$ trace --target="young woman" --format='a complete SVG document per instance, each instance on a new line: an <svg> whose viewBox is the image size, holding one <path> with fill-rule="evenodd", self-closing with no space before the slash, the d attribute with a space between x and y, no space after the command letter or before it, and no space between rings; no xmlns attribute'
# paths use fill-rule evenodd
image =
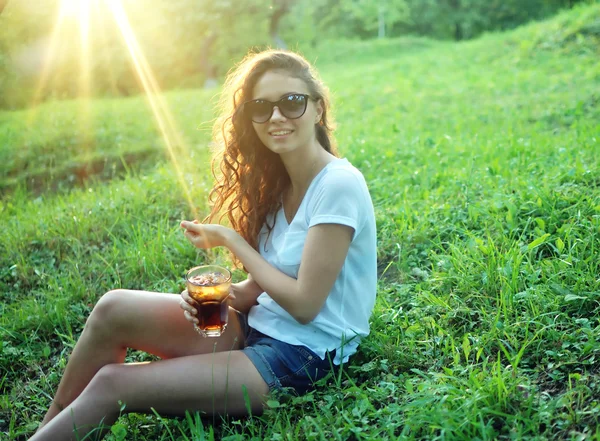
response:
<svg viewBox="0 0 600 441"><path fill-rule="evenodd" d="M215 126L215 138L220 149L215 158L220 164L217 181L211 193L213 207L210 219L226 214L232 227L186 221L181 223L185 235L196 248L227 247L248 273L247 280L233 285L228 330L219 338L201 338L193 329L195 305L185 290L180 297L169 294L121 290L108 292L97 303L71 356L51 407L32 440L66 440L80 438L102 424L105 428L117 419L123 402L126 412L157 412L164 415L183 415L186 411L235 415L260 414L267 394L288 388L301 394L311 389L316 381L349 359L369 329L369 320L376 297L376 234L373 206L362 174L346 160L337 158L333 144L328 92L308 62L296 53L271 50L248 56L227 79L222 98L223 115ZM159 355L160 361L137 364L124 364L127 347Z"/></svg>

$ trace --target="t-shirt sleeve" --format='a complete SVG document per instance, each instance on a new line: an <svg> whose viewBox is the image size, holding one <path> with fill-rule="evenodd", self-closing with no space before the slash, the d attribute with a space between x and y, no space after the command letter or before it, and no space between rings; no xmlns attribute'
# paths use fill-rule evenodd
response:
<svg viewBox="0 0 600 441"><path fill-rule="evenodd" d="M307 213L309 217L308 226L309 228L315 225L329 223L340 224L348 226L354 229L356 234L362 227L362 219L364 191L361 182L358 177L349 171L343 170L334 170L323 177L308 207Z"/></svg>

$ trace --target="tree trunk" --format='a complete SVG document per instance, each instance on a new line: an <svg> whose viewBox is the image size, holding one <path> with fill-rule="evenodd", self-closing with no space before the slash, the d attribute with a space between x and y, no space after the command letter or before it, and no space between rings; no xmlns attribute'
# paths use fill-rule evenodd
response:
<svg viewBox="0 0 600 441"><path fill-rule="evenodd" d="M378 38L381 39L385 38L385 20L384 9L380 3L378 10Z"/></svg>
<svg viewBox="0 0 600 441"><path fill-rule="evenodd" d="M292 0L273 0L273 12L271 16L270 24L269 29L269 33L272 41L275 47L282 49L287 49L287 45L284 40L280 37L279 32L279 28L281 20L289 10L291 5Z"/></svg>
<svg viewBox="0 0 600 441"><path fill-rule="evenodd" d="M453 9L454 15L453 20L454 18L454 40L458 41L462 40L464 36L461 20L461 4L460 0L450 0L449 3L450 7Z"/></svg>
<svg viewBox="0 0 600 441"><path fill-rule="evenodd" d="M454 37L455 41L459 41L463 39L463 32L461 24L458 22L455 23Z"/></svg>
<svg viewBox="0 0 600 441"><path fill-rule="evenodd" d="M204 73L204 88L208 89L216 87L218 83L217 78L217 66L212 62L211 58L213 46L217 39L218 35L217 31L211 31L204 39L202 46L200 60L200 66Z"/></svg>

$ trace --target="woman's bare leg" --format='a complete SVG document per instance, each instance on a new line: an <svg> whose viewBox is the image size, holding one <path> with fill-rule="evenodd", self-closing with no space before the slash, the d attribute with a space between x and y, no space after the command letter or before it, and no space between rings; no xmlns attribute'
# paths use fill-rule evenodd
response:
<svg viewBox="0 0 600 441"><path fill-rule="evenodd" d="M142 350L165 359L190 355L233 350L243 346L243 335L236 312L230 309L228 330L220 338L203 338L196 333L192 324L186 320L179 305L181 299L179 295L125 290L117 290L106 293L95 306L71 355L53 401L39 428L41 428L78 397L98 371L104 366L124 362L127 348Z"/></svg>
<svg viewBox="0 0 600 441"><path fill-rule="evenodd" d="M210 414L247 415L246 396L249 400L252 414L261 414L268 387L255 367L242 351L235 351L189 356L146 363L107 365L100 369L86 388L72 403L33 436L29 441L63 441L80 439L102 423L105 431L118 418L120 409L119 400L126 405L125 412L150 412L154 409L161 415L184 415L186 410L191 412L198 411Z"/></svg>

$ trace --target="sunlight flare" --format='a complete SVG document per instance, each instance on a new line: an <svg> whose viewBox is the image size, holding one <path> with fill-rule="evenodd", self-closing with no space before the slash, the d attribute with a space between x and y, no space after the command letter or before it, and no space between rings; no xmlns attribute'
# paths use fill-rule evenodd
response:
<svg viewBox="0 0 600 441"><path fill-rule="evenodd" d="M60 5L56 20L51 33L47 50L44 59L38 84L34 91L29 114L29 125L33 124L33 122L37 113L37 106L42 101L41 97L43 92L45 89L49 79L52 61L56 56L60 41L61 34L63 30L63 24L67 15L68 5L64 0Z"/></svg>
<svg viewBox="0 0 600 441"><path fill-rule="evenodd" d="M81 71L77 80L80 96L90 97L91 81L90 48L90 17L92 4L97 9L99 0L61 0L57 15L43 59L42 68L38 83L32 96L31 105L31 110L29 114L29 123L32 124L37 114L37 107L43 100L42 96L47 87L50 80L53 64L58 57L62 46L66 42L71 42L73 37L72 32L72 26L78 27L80 51L80 61Z"/></svg>
<svg viewBox="0 0 600 441"><path fill-rule="evenodd" d="M71 18L80 20L84 18L85 14L85 10L89 7L91 0L61 0L61 7L63 14L66 18Z"/></svg>
<svg viewBox="0 0 600 441"><path fill-rule="evenodd" d="M179 161L179 157L184 157L189 154L165 100L133 32L126 13L119 0L105 0L116 22L124 42L127 48L136 72L141 82L162 137L171 161L174 167L180 184L193 217L197 220L198 214L194 204Z"/></svg>
<svg viewBox="0 0 600 441"><path fill-rule="evenodd" d="M79 29L80 39L79 43L80 51L80 69L78 85L78 91L81 109L79 121L80 132L80 143L82 143L86 154L86 160L90 161L93 154L93 148L91 140L91 132L92 128L91 121L91 86L92 84L90 54L91 50L90 43L90 9L91 5L89 0L84 0L79 2L79 8L77 16Z"/></svg>
<svg viewBox="0 0 600 441"><path fill-rule="evenodd" d="M198 214L197 209L192 199L189 186L186 182L180 161L190 154L186 146L155 77L133 31L123 4L121 0L61 0L49 43L45 55L41 74L33 96L31 110L29 114L29 123L33 124L41 102L50 82L65 74L53 72L53 68L62 51L71 49L78 52L78 72L69 72L77 86L77 91L81 109L79 117L79 139L85 149L91 151L92 137L91 110L92 84L92 37L106 41L106 23L100 10L100 4L109 14L128 52L131 63L142 86L166 149L169 158L172 163L192 216L197 220ZM107 69L112 90L117 90L114 75L109 65ZM95 18L92 24L92 11Z"/></svg>
<svg viewBox="0 0 600 441"><path fill-rule="evenodd" d="M101 59L104 66L108 66L108 69L103 69L102 74L107 77L110 88L110 92L117 97L119 95L119 91L115 74L111 67L117 62L110 49L109 34L112 30L110 26L112 23L107 22L109 18L104 14L97 14L95 22L96 31L95 34L98 38L99 42L100 52L95 56Z"/></svg>
<svg viewBox="0 0 600 441"><path fill-rule="evenodd" d="M80 11L78 23L79 23L80 45L80 63L81 71L79 77L79 89L80 95L86 98L90 98L91 80L90 49L90 4L87 0L80 3Z"/></svg>

